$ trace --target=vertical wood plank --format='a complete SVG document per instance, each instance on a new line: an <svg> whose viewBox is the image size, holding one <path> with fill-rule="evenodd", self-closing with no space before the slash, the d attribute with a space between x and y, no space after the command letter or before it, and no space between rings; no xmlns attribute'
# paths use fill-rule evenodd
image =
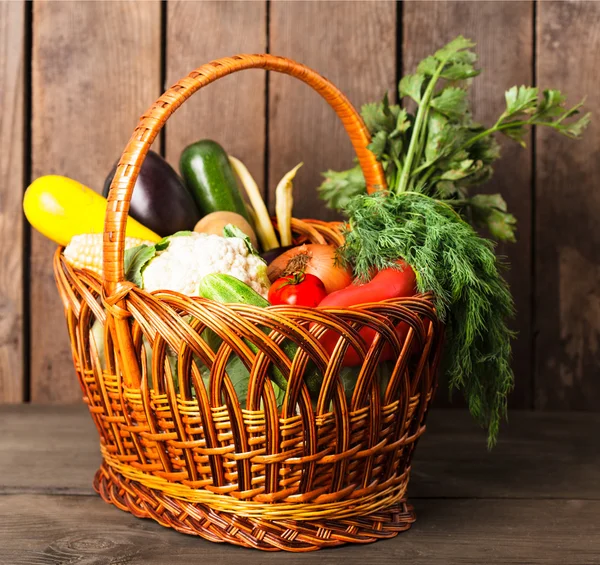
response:
<svg viewBox="0 0 600 565"><path fill-rule="evenodd" d="M160 86L160 5L158 1L146 2L35 2L33 19L33 63L32 173L34 178L46 174L59 174L71 177L99 191L106 175L124 147L140 115L158 97ZM75 401L81 397L74 372L64 317L52 273L52 256L56 245L33 232L31 262L31 381L32 402L64 402Z"/></svg>
<svg viewBox="0 0 600 565"><path fill-rule="evenodd" d="M23 341L22 276L23 238L21 204L24 179L23 170L24 119L23 112L25 2L0 2L0 148L0 242L0 339L0 402L23 402Z"/></svg>
<svg viewBox="0 0 600 565"><path fill-rule="evenodd" d="M209 86L185 104L170 120L166 127L166 157L177 170L180 152L189 144L204 138L214 139L222 145L227 152L243 160L253 175L259 186L263 187L264 175L265 127L265 90L266 80L264 72L251 70L228 76ZM267 32L266 27L266 1L234 1L230 2L169 0L168 5L167 30L167 83L172 84L199 66L220 57L244 53L257 53L266 51Z"/></svg>
<svg viewBox="0 0 600 565"><path fill-rule="evenodd" d="M317 70L340 88L357 108L367 102L381 99L386 91L394 94L396 74L396 3L383 1L329 2L289 2L274 0L271 4L270 31L270 50L273 54L287 56ZM322 180L321 173L328 169L343 170L353 165L353 153L351 145L335 114L319 96L300 83L286 76L270 73L269 94L269 199L272 210L274 205L274 188L283 175L300 161L304 162L304 167L299 171L294 188L294 215L299 218L310 217L325 219L337 219L337 214L325 208L316 191Z"/></svg>
<svg viewBox="0 0 600 565"><path fill-rule="evenodd" d="M536 251L535 262L536 284L535 307L536 333L536 408L597 410L600 398L600 235L597 225L600 202L598 183L600 176L600 127L596 113L582 141L573 141L538 127L536 160L537 174L535 211L536 215ZM600 106L600 93L598 86L597 58L600 47L600 4L593 2L545 2L538 3L538 81L541 86L561 89L573 104L587 95L586 108L595 111Z"/></svg>
<svg viewBox="0 0 600 565"><path fill-rule="evenodd" d="M471 88L474 118L485 124L493 124L505 108L504 93L511 85L533 84L533 4L527 1L504 2L500 1L476 2L429 2L409 1L404 3L403 24L403 74L412 73L420 60L460 34L477 42L476 49L482 74L474 80ZM530 149L525 150L510 140L498 138L502 145L502 159L496 164L494 177L480 192L500 192L508 203L508 207L518 220L518 243L499 246L499 253L508 257L512 269L506 274L514 296L518 313L513 325L519 332L518 338L513 344L514 367L516 382L510 401L511 407L532 408L531 342L531 217L532 213L531 196L532 153ZM437 397L438 404L446 404L449 399L443 382Z"/></svg>

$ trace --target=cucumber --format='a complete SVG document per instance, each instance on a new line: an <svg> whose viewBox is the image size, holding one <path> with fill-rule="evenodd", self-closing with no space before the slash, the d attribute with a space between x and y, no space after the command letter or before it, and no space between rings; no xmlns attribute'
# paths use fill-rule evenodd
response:
<svg viewBox="0 0 600 565"><path fill-rule="evenodd" d="M209 274L202 278L199 285L199 292L200 296L222 303L231 303L246 304L261 307L265 307L271 305L268 301L255 291L251 287L235 277L228 274L215 273Z"/></svg>
<svg viewBox="0 0 600 565"><path fill-rule="evenodd" d="M192 195L200 211L205 215L219 211L228 211L238 213L250 222L250 218L243 199L238 188L237 182L227 154L219 144L210 140L201 140L185 148L180 157L180 171L186 186Z"/></svg>
<svg viewBox="0 0 600 565"><path fill-rule="evenodd" d="M269 302L247 285L238 279L228 274L209 274L202 279L199 286L199 292L200 296L222 303L231 303L246 304L261 307L270 306ZM306 372L305 380L311 393L318 394L322 380L322 376L313 363L309 361ZM279 388L285 391L287 387L287 380L276 366L271 365L269 372L270 377ZM286 339L279 346L291 361L295 357L298 347L296 343ZM247 340L244 341L255 354L259 351L255 345ZM261 331L267 335L271 332L270 328L260 327Z"/></svg>

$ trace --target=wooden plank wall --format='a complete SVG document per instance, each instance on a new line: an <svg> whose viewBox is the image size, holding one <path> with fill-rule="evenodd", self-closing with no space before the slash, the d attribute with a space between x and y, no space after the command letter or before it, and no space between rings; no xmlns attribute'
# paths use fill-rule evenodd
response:
<svg viewBox="0 0 600 565"><path fill-rule="evenodd" d="M379 100L386 91L393 92L396 79L396 32L397 22L396 5L392 2L289 2L276 0L272 4L270 23L270 52L287 56L318 70L338 86L356 107L368 101ZM323 207L314 188L322 182L321 172L329 169L342 170L351 166L353 154L350 143L336 116L318 94L288 77L273 73L270 80L269 99L269 184L272 189L283 175L301 161L305 164L298 174L294 197L298 203L293 212L299 217L312 217L316 210L322 219L335 219L335 214ZM269 190L270 206L274 207L274 189Z"/></svg>
<svg viewBox="0 0 600 565"><path fill-rule="evenodd" d="M537 335L535 354L535 374L545 377L536 381L535 402L541 408L566 408L598 410L600 395L600 234L598 227L600 197L596 180L600 172L600 127L598 110L600 103L596 68L597 54L600 48L600 4L592 2L541 2L538 8L537 40L539 56L536 61L538 82L567 90L575 101L587 95L587 106L596 111L591 129L583 142L575 144L541 129L536 132L535 237L534 273L537 291L534 304Z"/></svg>
<svg viewBox="0 0 600 565"><path fill-rule="evenodd" d="M101 190L104 178L129 138L139 116L160 93L161 47L161 15L159 2L71 2L52 1L33 3L32 52L32 138L31 157L33 178L46 174L60 174L76 179L97 190ZM33 231L31 255L31 365L30 374L31 400L35 402L61 402L76 401L80 395L79 385L74 381L70 348L62 309L52 275L52 256L55 244Z"/></svg>
<svg viewBox="0 0 600 565"><path fill-rule="evenodd" d="M475 118L488 124L502 112L504 89L518 83L562 88L574 101L588 94L588 107L597 111L600 101L595 82L595 56L600 46L600 4L595 2L475 1L405 2L373 1L339 2L233 1L65 2L36 0L32 3L0 1L0 140L0 238L11 243L0 245L0 402L72 402L79 399L63 318L51 273L52 244L23 226L19 213L22 191L31 178L50 173L69 175L100 191L105 175L123 147L139 116L164 88L203 62L237 52L270 52L296 58L319 71L338 84L356 106L381 97L385 90L394 95L398 76L413 69L418 60L459 33L477 40L483 75L475 81L472 94ZM596 183L600 145L600 127L594 122L582 143L572 142L541 129L535 132L527 149L503 142L503 156L486 191L502 192L519 221L519 243L501 247L513 265L509 277L519 312L514 325L520 335L513 352L518 384L510 402L515 408L596 409L600 400L600 240L594 224L600 205ZM315 191L322 170L350 166L352 150L333 114L316 94L288 77L249 71L226 78L197 95L172 118L156 146L175 167L181 149L196 138L213 137L246 162L272 207L274 186L281 175L302 159L305 164L296 182L296 215L332 219L334 215L320 206ZM437 402L447 403L442 391Z"/></svg>
<svg viewBox="0 0 600 565"><path fill-rule="evenodd" d="M25 2L0 3L0 148L0 238L0 306L0 400L7 402L22 402L24 398L23 376L24 372L23 342L24 338L23 311L23 222L20 217L21 197L25 174L23 154L24 144L24 98L23 93L25 66Z"/></svg>

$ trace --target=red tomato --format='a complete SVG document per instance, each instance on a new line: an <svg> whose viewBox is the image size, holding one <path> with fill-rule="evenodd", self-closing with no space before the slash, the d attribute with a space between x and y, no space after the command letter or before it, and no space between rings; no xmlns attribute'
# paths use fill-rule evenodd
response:
<svg viewBox="0 0 600 565"><path fill-rule="evenodd" d="M315 307L326 297L327 293L324 284L319 278L314 275L302 273L295 273L297 274L282 277L274 281L269 291L268 298L270 303L274 305L282 304Z"/></svg>

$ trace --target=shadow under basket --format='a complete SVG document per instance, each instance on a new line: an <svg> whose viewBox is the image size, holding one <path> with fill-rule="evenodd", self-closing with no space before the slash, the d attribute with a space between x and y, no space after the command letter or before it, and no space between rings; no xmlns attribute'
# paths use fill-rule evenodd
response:
<svg viewBox="0 0 600 565"><path fill-rule="evenodd" d="M255 307L241 304L222 304L169 291L147 292L124 280L123 265L124 234L129 200L144 156L166 119L196 90L230 72L257 67L293 75L315 88L335 110L349 133L370 191L386 186L382 169L368 149L369 135L356 111L333 85L306 67L273 55L241 55L204 65L168 90L144 115L123 154L110 192L105 229L103 277L71 266L58 249L54 261L55 276L65 310L74 362L84 397L99 433L103 460L93 485L104 500L138 517L150 518L166 527L214 541L267 550L307 551L349 543L369 543L409 529L416 516L405 498L414 448L425 427L425 418L435 387L443 333L430 294L341 309L318 309L288 306ZM340 244L343 240L337 223L292 220L295 242ZM339 336L333 352L325 349L321 339L325 332ZM363 360L359 366L346 367L344 361L350 348Z"/></svg>

